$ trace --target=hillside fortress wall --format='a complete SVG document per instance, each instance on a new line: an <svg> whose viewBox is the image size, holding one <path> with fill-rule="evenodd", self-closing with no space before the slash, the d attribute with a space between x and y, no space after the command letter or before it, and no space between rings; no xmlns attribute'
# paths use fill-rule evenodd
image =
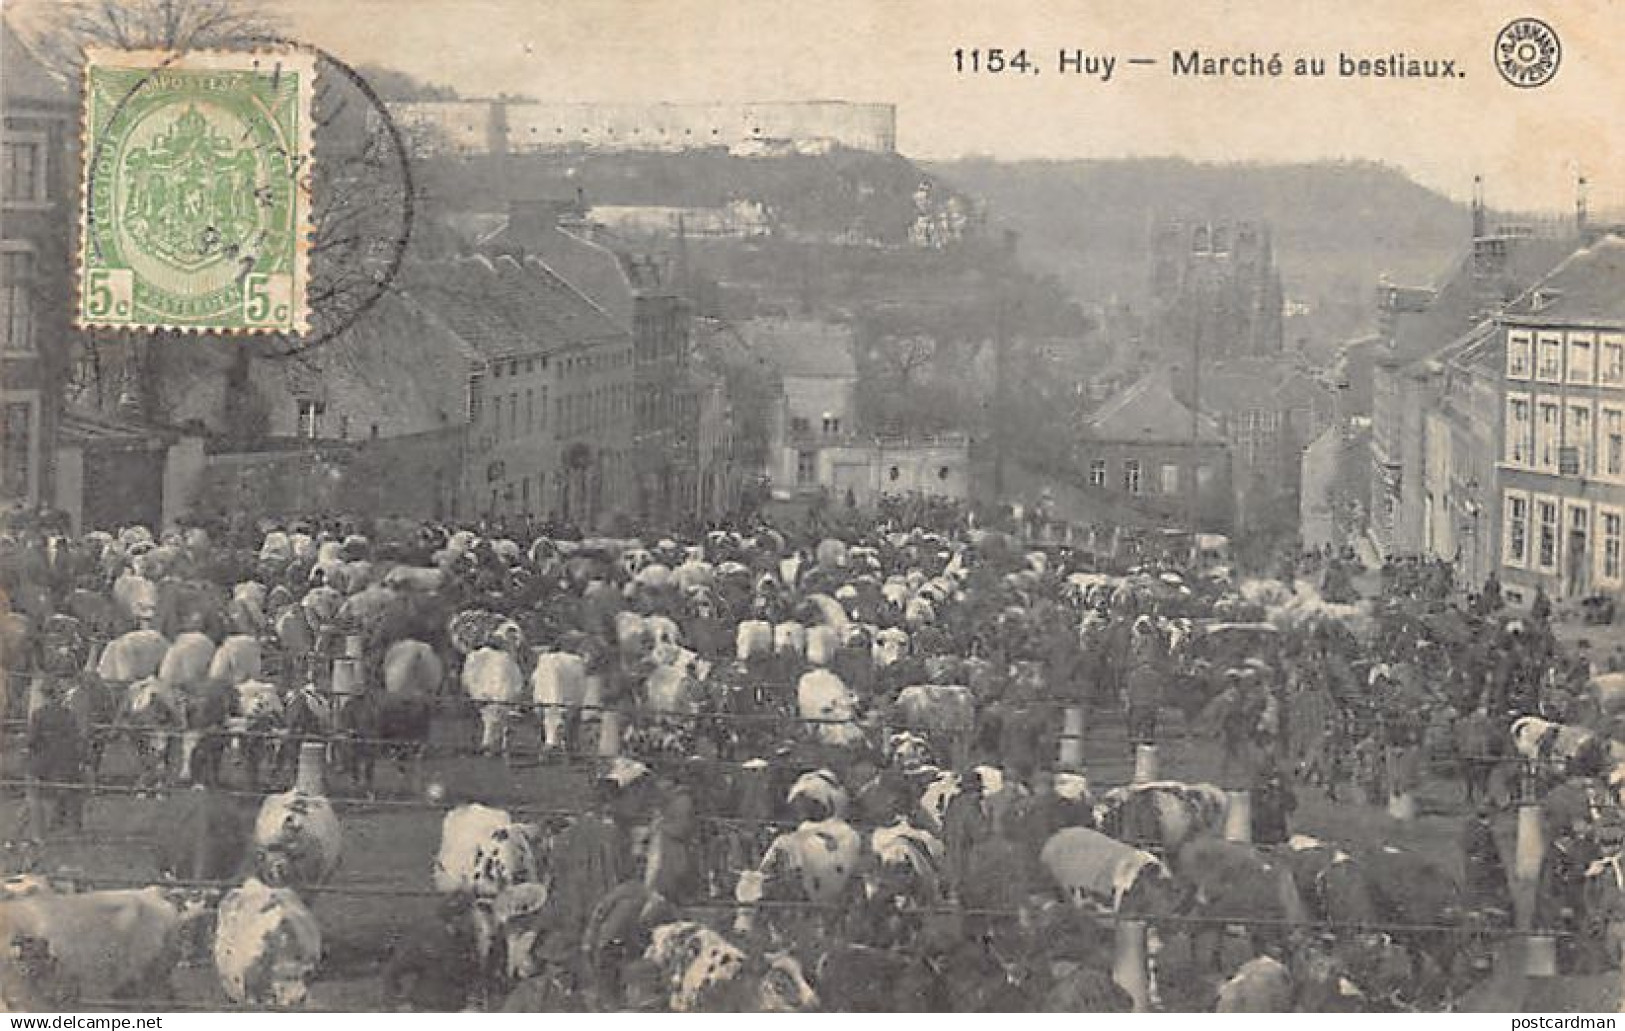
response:
<svg viewBox="0 0 1625 1031"><path fill-rule="evenodd" d="M637 104L547 103L505 100L397 102L389 105L392 116L415 139L417 149L469 154L531 152L580 148L595 150L685 150L721 147L740 152L785 145L801 150L835 147L892 154L897 146L895 105L828 101L728 104Z"/></svg>

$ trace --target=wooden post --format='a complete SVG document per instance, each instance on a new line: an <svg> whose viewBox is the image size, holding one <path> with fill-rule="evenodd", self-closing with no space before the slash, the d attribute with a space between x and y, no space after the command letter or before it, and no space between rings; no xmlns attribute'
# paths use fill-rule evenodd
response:
<svg viewBox="0 0 1625 1031"><path fill-rule="evenodd" d="M362 688L360 672L360 664L358 659L347 657L333 659L330 686L330 693L338 698L361 693Z"/></svg>
<svg viewBox="0 0 1625 1031"><path fill-rule="evenodd" d="M619 756L622 742L622 714L614 709L606 708L601 712L598 752L600 758L612 759Z"/></svg>
<svg viewBox="0 0 1625 1031"><path fill-rule="evenodd" d="M1082 706L1066 706L1063 711L1063 727L1060 743L1058 769L1062 772L1082 773L1084 769L1084 756L1083 751L1085 723L1084 711Z"/></svg>
<svg viewBox="0 0 1625 1031"><path fill-rule="evenodd" d="M1252 843L1252 811L1250 790L1235 791L1227 791L1227 804L1225 818L1224 838L1228 841L1242 843Z"/></svg>
<svg viewBox="0 0 1625 1031"><path fill-rule="evenodd" d="M1546 844L1540 805L1526 802L1518 810L1515 852L1512 876L1514 911L1516 926L1521 930L1533 929L1539 883Z"/></svg>
<svg viewBox="0 0 1625 1031"><path fill-rule="evenodd" d="M1134 1012L1148 1012L1150 1000L1147 937L1147 924L1141 920L1118 919L1116 927L1113 979L1132 999Z"/></svg>
<svg viewBox="0 0 1625 1031"><path fill-rule="evenodd" d="M1135 750L1135 764L1132 783L1140 784L1149 783L1160 779L1160 759L1157 744L1137 744Z"/></svg>
<svg viewBox="0 0 1625 1031"><path fill-rule="evenodd" d="M1525 966L1525 976L1544 978L1556 976L1558 972L1556 942L1555 937L1551 935L1529 935L1524 938Z"/></svg>
<svg viewBox="0 0 1625 1031"><path fill-rule="evenodd" d="M295 790L309 795L325 795L325 773L326 745L321 742L305 742L301 744L295 783Z"/></svg>

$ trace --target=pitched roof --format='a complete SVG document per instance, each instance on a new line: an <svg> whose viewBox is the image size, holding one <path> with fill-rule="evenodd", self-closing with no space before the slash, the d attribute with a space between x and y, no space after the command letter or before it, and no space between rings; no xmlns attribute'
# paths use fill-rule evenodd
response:
<svg viewBox="0 0 1625 1031"><path fill-rule="evenodd" d="M476 256L420 263L407 272L404 289L422 311L462 339L482 357L489 359L525 354L550 354L628 333L539 260Z"/></svg>
<svg viewBox="0 0 1625 1031"><path fill-rule="evenodd" d="M853 350L854 335L850 327L821 320L765 317L748 320L739 324L740 331L752 352L768 361L786 378L819 378L856 379L857 372Z"/></svg>
<svg viewBox="0 0 1625 1031"><path fill-rule="evenodd" d="M1458 338L1488 313L1485 307L1495 308L1510 302L1552 271L1576 247L1574 238L1502 235L1496 238L1506 250L1501 270L1490 276L1475 276L1474 252L1470 249L1460 257L1426 309L1418 313L1402 312L1394 316L1394 354L1401 362L1430 353Z"/></svg>
<svg viewBox="0 0 1625 1031"><path fill-rule="evenodd" d="M1277 410L1288 402L1311 403L1318 388L1304 373L1278 360L1245 358L1219 363L1201 369L1200 406L1208 414L1230 414L1251 409Z"/></svg>
<svg viewBox="0 0 1625 1031"><path fill-rule="evenodd" d="M1177 398L1168 370L1161 369L1149 373L1107 401L1085 421L1085 435L1098 440L1189 443L1192 435L1191 409ZM1211 417L1204 415L1197 422L1197 435L1202 442L1222 443L1225 439Z"/></svg>
<svg viewBox="0 0 1625 1031"><path fill-rule="evenodd" d="M1613 234L1603 236L1589 246L1574 251L1548 275L1508 307L1507 314L1519 321L1581 324L1594 322L1615 323L1625 320L1625 239Z"/></svg>

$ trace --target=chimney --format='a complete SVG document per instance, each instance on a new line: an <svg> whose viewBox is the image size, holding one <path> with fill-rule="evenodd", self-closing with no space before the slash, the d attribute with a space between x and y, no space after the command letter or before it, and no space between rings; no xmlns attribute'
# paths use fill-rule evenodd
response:
<svg viewBox="0 0 1625 1031"><path fill-rule="evenodd" d="M1577 177L1575 207L1576 233L1584 242L1588 227L1588 182L1582 173Z"/></svg>
<svg viewBox="0 0 1625 1031"><path fill-rule="evenodd" d="M568 202L529 199L523 200L511 199L508 204L507 225L495 239L497 252L516 256L541 249L544 239L557 228L561 211L568 206Z"/></svg>
<svg viewBox="0 0 1625 1031"><path fill-rule="evenodd" d="M1473 180L1472 221L1473 238L1476 240L1482 238L1486 235L1486 218L1484 204L1482 175L1475 175Z"/></svg>

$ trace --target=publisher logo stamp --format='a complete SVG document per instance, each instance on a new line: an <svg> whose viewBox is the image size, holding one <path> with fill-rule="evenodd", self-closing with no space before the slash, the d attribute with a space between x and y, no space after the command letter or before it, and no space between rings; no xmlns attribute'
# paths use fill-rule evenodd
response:
<svg viewBox="0 0 1625 1031"><path fill-rule="evenodd" d="M1497 69L1504 80L1515 87L1530 88L1542 86L1552 80L1560 65L1562 53L1561 44L1554 30L1544 22L1533 18L1520 18L1511 22L1501 30L1496 39L1494 57Z"/></svg>

